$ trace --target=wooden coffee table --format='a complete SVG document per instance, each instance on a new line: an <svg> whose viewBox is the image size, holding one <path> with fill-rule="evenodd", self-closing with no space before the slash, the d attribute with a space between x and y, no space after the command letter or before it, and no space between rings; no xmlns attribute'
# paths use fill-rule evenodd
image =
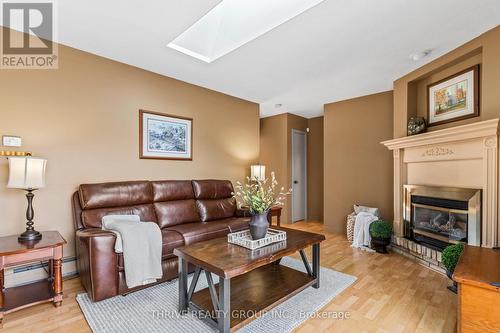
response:
<svg viewBox="0 0 500 333"><path fill-rule="evenodd" d="M325 239L324 235L273 226L272 228L287 231L287 240L282 242L273 244L253 251L227 242L227 236L174 249L174 253L179 259L179 312L184 313L190 310L200 314L212 324L218 328L219 332L228 332L236 330L259 316L262 312L269 310L308 287L320 288L320 243ZM307 273L281 265L279 259L299 251ZM208 288L195 292L194 291L202 271L204 271L208 284ZM188 263L195 266L194 277L188 288ZM312 245L312 269L303 250ZM219 283L214 283L211 273L219 276Z"/></svg>

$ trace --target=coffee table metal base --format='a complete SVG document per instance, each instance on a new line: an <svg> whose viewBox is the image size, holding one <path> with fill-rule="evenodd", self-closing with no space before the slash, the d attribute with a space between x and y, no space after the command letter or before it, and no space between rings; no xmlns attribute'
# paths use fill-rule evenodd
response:
<svg viewBox="0 0 500 333"><path fill-rule="evenodd" d="M301 272L285 266L279 265L279 259L271 264L257 268L247 273L231 278L226 278L219 276L219 283L214 283L211 272L196 266L192 281L188 289L188 262L179 257L179 312L184 313L190 310L201 315L209 323L217 328L221 332L227 333L236 330L259 316L264 311L268 311L299 292L310 286L318 289L320 285L320 243L312 245L312 270L303 249L299 251L307 273ZM208 288L195 292L196 285L203 271L207 280Z"/></svg>

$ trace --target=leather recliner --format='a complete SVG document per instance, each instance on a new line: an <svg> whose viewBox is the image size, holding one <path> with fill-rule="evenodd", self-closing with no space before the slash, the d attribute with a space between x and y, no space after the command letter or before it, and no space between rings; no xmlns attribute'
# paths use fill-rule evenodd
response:
<svg viewBox="0 0 500 333"><path fill-rule="evenodd" d="M177 257L173 253L174 248L223 236L247 228L250 221L248 212L237 209L236 202L232 195L233 187L229 180L201 180L185 181L173 180L171 181L137 181L91 184L82 184L73 196L73 206L76 235L77 266L82 284L93 301L99 301L107 298L141 289L158 283L176 278L178 273ZM140 215L141 221L156 222L161 230L163 242L162 253L163 278L155 283L131 289L126 286L123 255L114 251L116 237L114 233L100 229L102 217L111 214L131 214Z"/></svg>

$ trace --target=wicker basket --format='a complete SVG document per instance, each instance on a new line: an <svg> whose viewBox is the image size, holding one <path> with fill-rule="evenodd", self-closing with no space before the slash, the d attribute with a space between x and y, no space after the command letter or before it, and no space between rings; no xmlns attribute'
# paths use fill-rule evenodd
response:
<svg viewBox="0 0 500 333"><path fill-rule="evenodd" d="M260 248L268 245L273 243L280 242L286 240L286 232L269 228L265 237L257 240L253 240L250 234L250 230L245 230L238 232L228 234L228 242L234 244L245 247L252 250Z"/></svg>
<svg viewBox="0 0 500 333"><path fill-rule="evenodd" d="M347 216L347 222L346 226L347 236L348 241L352 243L354 234L354 227L356 218L356 214L353 212Z"/></svg>

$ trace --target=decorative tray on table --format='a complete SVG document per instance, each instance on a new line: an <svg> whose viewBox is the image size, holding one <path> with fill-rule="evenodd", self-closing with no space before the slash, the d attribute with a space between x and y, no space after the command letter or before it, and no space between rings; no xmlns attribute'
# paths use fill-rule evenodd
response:
<svg viewBox="0 0 500 333"><path fill-rule="evenodd" d="M238 232L228 234L228 242L234 244L247 248L251 250L257 249L277 242L286 241L286 232L269 228L265 237L257 240L253 240L250 233L250 230L245 230Z"/></svg>

